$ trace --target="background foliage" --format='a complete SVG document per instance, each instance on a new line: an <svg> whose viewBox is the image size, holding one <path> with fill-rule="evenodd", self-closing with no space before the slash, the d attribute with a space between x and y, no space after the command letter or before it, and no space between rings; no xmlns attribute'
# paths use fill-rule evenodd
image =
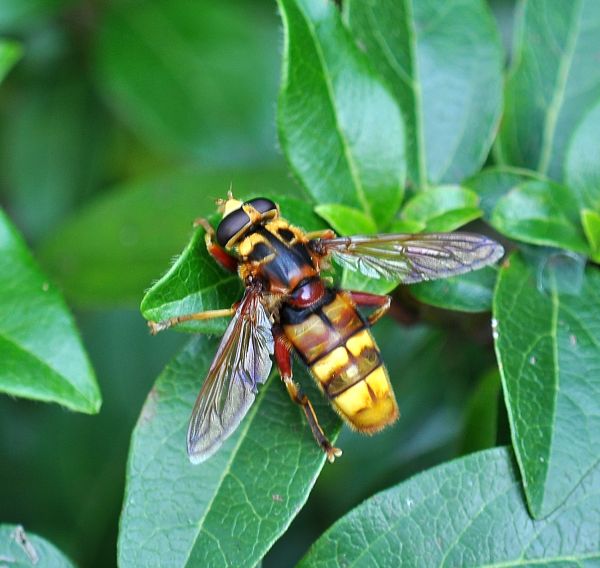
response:
<svg viewBox="0 0 600 568"><path fill-rule="evenodd" d="M0 5L0 392L0 444L0 553L1 562L29 566L32 546L42 565L81 566L193 565L333 566L348 565L465 565L592 564L600 559L600 451L600 153L600 4L594 0L446 0L343 0L277 0L190 3L182 0L3 0ZM502 265L451 279L394 290L391 314L373 329L393 380L403 418L392 428L370 439L342 428L299 364L295 373L312 396L326 430L346 452L334 466L326 466L302 418L275 377L262 390L244 424L213 459L196 468L187 462L183 441L190 409L214 350L224 322L192 323L181 331L202 332L191 339L173 331L150 339L143 318L152 319L232 304L240 295L240 283L213 264L203 247L203 229L191 230L194 217L214 215L214 201L231 185L241 197L264 195L280 203L284 216L307 230L331 226L341 234L383 231L450 231L465 226L501 239L508 253ZM346 287L387 293L397 286L340 270L335 276Z"/></svg>

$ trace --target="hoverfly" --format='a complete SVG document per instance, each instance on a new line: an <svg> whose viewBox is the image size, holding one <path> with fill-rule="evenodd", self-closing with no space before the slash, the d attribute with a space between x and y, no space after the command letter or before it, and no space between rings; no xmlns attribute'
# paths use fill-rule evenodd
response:
<svg viewBox="0 0 600 568"><path fill-rule="evenodd" d="M321 390L344 421L357 431L369 434L377 432L396 421L399 412L388 374L369 328L390 308L391 297L344 290L326 285L319 272L330 260L370 278L398 279L407 284L462 274L497 261L503 254L502 246L485 236L463 232L420 234L384 234L338 238L331 230L308 233L282 219L277 203L263 197L240 202L229 191L228 198L217 202L223 215L216 232L204 218L196 222L204 228L207 251L223 268L237 273L246 286L243 298L231 308L188 314L149 324L153 334L185 321L232 316L193 408L187 436L187 449L191 463L200 463L216 452L227 437L233 433L254 401L258 386L267 380L274 360L291 399L302 408L315 440L331 462L343 452L331 444L320 426L312 404L293 379L292 353L296 354L309 369ZM367 318L357 308L373 309Z"/></svg>

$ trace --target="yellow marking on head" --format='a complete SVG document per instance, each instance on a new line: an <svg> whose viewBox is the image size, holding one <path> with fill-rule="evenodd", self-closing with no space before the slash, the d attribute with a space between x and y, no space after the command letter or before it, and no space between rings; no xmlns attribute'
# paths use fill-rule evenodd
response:
<svg viewBox="0 0 600 568"><path fill-rule="evenodd" d="M224 218L234 211L239 209L243 206L243 202L233 198L231 195L222 205L222 209L223 217Z"/></svg>
<svg viewBox="0 0 600 568"><path fill-rule="evenodd" d="M331 378L333 374L342 369L349 363L349 357L345 347L339 347L315 363L311 368L312 371L321 383L327 384Z"/></svg>
<svg viewBox="0 0 600 568"><path fill-rule="evenodd" d="M375 347L373 339L369 331L365 329L349 338L346 343L347 348L353 355L358 357L363 350L370 347Z"/></svg>

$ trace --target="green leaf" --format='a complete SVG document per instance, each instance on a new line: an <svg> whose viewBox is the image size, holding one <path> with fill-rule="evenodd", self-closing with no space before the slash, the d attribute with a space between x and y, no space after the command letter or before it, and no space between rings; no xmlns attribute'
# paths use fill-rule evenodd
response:
<svg viewBox="0 0 600 568"><path fill-rule="evenodd" d="M424 224L426 232L450 232L480 217L482 213L478 206L479 199L476 193L471 190L458 186L438 186L426 192L419 193L406 203L402 210L401 215L403 220Z"/></svg>
<svg viewBox="0 0 600 568"><path fill-rule="evenodd" d="M516 566L528 567L539 565L561 567L592 566L600 556L597 528L600 523L600 473L596 467L581 485L565 507L543 521L532 521L523 503L520 484L509 451L501 447L457 460L432 469L369 499L337 522L314 544L298 566L302 567L365 566L423 567L440 566Z"/></svg>
<svg viewBox="0 0 600 568"><path fill-rule="evenodd" d="M81 211L45 242L40 252L41 261L54 278L60 283L70 301L85 307L102 307L118 305L139 305L143 290L167 268L171 259L182 250L191 235L193 220L199 217L207 217L216 212L215 198L224 197L231 184L236 195L246 196L275 195L277 201L282 193L299 193L284 170L276 167L201 171L195 170L177 171L116 187Z"/></svg>
<svg viewBox="0 0 600 568"><path fill-rule="evenodd" d="M374 221L362 211L357 209L338 204L324 204L315 206L315 212L329 223L338 234L343 235L372 234L377 232L377 227Z"/></svg>
<svg viewBox="0 0 600 568"><path fill-rule="evenodd" d="M498 369L493 369L485 374L478 383L466 407L464 424L461 445L461 453L466 454L494 447L496 443L498 426L498 407L500 400L501 381Z"/></svg>
<svg viewBox="0 0 600 568"><path fill-rule="evenodd" d="M24 531L23 527L16 525L0 525L0 566L8 568L29 568L34 565L38 568L74 568L74 564L55 547L47 541L36 535Z"/></svg>
<svg viewBox="0 0 600 568"><path fill-rule="evenodd" d="M531 512L537 518L544 517L557 508L598 461L600 406L598 399L600 359L600 331L598 316L600 309L600 272L592 266L586 269L580 288L569 293L559 291L557 284L560 273L550 273L550 285L540 285L538 268L524 261L520 254L513 254L500 270L493 306L495 345L511 427L513 443L524 480L525 491Z"/></svg>
<svg viewBox="0 0 600 568"><path fill-rule="evenodd" d="M21 46L17 43L12 41L0 40L0 84L10 70L20 58L22 54Z"/></svg>
<svg viewBox="0 0 600 568"><path fill-rule="evenodd" d="M143 316L148 320L157 322L175 316L215 309L229 308L233 303L242 297L243 285L237 273L229 273L217 264L207 251L204 240L205 232L203 228L198 228L181 254L169 269L145 294L140 307ZM224 333L229 319L218 318L209 320L185 322L175 328L180 331L186 331L212 333Z"/></svg>
<svg viewBox="0 0 600 568"><path fill-rule="evenodd" d="M343 26L335 2L319 0L279 0L285 35L282 86L279 101L278 122L281 145L293 170L317 202L338 203L361 210L382 229L390 222L401 204L405 176L404 129L400 111L391 94L373 72L364 54L360 52Z"/></svg>
<svg viewBox="0 0 600 568"><path fill-rule="evenodd" d="M16 396L59 403L73 410L88 413L97 413L102 402L94 374L77 333L76 327L58 290L51 284L40 270L20 237L4 213L0 211L0 391Z"/></svg>
<svg viewBox="0 0 600 568"><path fill-rule="evenodd" d="M390 233L416 233L421 232L425 229L425 225L423 222L411 220L403 219L394 219L391 224L389 230Z"/></svg>
<svg viewBox="0 0 600 568"><path fill-rule="evenodd" d="M381 0L375 1L351 0L345 3L349 26L379 72L387 81L402 109L407 128L409 176L415 187L424 188L430 184L455 183L478 170L484 162L494 137L501 111L503 53L494 20L485 2L481 0L447 0L442 3L436 0Z"/></svg>
<svg viewBox="0 0 600 568"><path fill-rule="evenodd" d="M579 223L579 212L569 189L564 186L550 182L540 181L529 181L517 186L497 201L490 221L493 227L504 235L527 243L562 248L584 254L589 254L589 249Z"/></svg>
<svg viewBox="0 0 600 568"><path fill-rule="evenodd" d="M536 172L523 169L504 166L499 166L495 167L487 168L464 181L463 185L468 188L473 190L479 197L479 206L483 211L485 219L489 220L498 200L514 188L524 182L538 180L544 180L545 178Z"/></svg>
<svg viewBox="0 0 600 568"><path fill-rule="evenodd" d="M595 0L574 0L570 2L554 2L550 0L525 0L521 5L516 25L513 65L505 89L505 109L497 145L498 156L502 162L536 170L560 181L563 177L563 164L569 140L579 122L586 113L600 99L600 68L597 57L600 46L600 4Z"/></svg>
<svg viewBox="0 0 600 568"><path fill-rule="evenodd" d="M415 284L410 287L410 292L421 302L441 308L466 312L482 312L491 311L493 292L497 276L497 267L488 266L479 270L462 275L449 278Z"/></svg>
<svg viewBox="0 0 600 568"><path fill-rule="evenodd" d="M113 2L108 5L95 45L95 70L98 82L109 103L127 124L158 152L168 152L178 157L182 155L203 163L222 163L259 162L274 158L275 142L272 115L277 89L277 35L276 20L270 9L240 1L221 3L203 2L200 8L196 3L155 0L142 2Z"/></svg>
<svg viewBox="0 0 600 568"><path fill-rule="evenodd" d="M120 526L118 564L123 567L145 565L192 566L253 566L287 528L304 503L324 463L324 455L314 441L301 409L292 403L278 377L274 375L260 390L256 401L237 431L210 460L195 466L190 464L186 455L185 439L190 413L202 381L217 347L217 341L201 336L193 339L161 375L149 395L133 434L127 471L127 484ZM334 439L341 423L300 365L296 365L295 374L311 398L325 432Z"/></svg>
<svg viewBox="0 0 600 568"><path fill-rule="evenodd" d="M78 68L64 67L53 71L49 79L32 81L17 86L9 95L3 115L0 173L11 207L11 214L28 237L36 241L50 232L59 222L100 185L108 158L112 123Z"/></svg>
<svg viewBox="0 0 600 568"><path fill-rule="evenodd" d="M371 279L358 272L355 272L349 269L344 269L342 272L341 283L341 288L354 291L364 291L382 295L387 294L393 290L399 285L399 281L391 281L383 279Z"/></svg>
<svg viewBox="0 0 600 568"><path fill-rule="evenodd" d="M242 283L238 275L229 273L220 267L207 251L204 240L204 230L198 227L186 248L166 274L149 289L142 302L141 311L145 318L155 322L179 315L214 309L227 308L242 297ZM306 230L320 229L324 226L314 214L310 205L305 202L290 197L272 197L278 202L283 217ZM213 333L222 333L226 328L228 321L224 319L187 322L177 326L177 330ZM271 197L263 192L262 196Z"/></svg>
<svg viewBox="0 0 600 568"><path fill-rule="evenodd" d="M591 258L596 262L600 262L600 213L586 209L583 209L581 213L581 220L584 231L585 234L591 249Z"/></svg>
<svg viewBox="0 0 600 568"><path fill-rule="evenodd" d="M600 94L597 103L585 116L580 125L576 129L567 152L565 167L565 174L567 183L577 200L580 207L594 210L600 212L600 137L598 133L598 126L600 122Z"/></svg>

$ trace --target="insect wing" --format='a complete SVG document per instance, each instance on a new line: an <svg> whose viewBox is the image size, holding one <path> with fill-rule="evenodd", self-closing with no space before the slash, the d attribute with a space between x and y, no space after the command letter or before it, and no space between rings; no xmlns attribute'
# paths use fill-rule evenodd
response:
<svg viewBox="0 0 600 568"><path fill-rule="evenodd" d="M233 433L251 406L256 396L258 384L264 383L268 378L272 364L270 357L273 353L273 341L270 318L264 305L259 291L248 289L243 299L227 328L197 399L190 420L187 443L189 459L193 463L200 463L215 453L227 437Z"/></svg>
<svg viewBox="0 0 600 568"><path fill-rule="evenodd" d="M471 233L457 232L451 233L397 234L384 234L368 236L359 236L320 240L319 247L326 253L331 253L333 260L342 266L361 273L371 278L398 279L404 284L408 284L452 276L478 269L499 259L504 253L503 247L495 241L485 236Z"/></svg>

